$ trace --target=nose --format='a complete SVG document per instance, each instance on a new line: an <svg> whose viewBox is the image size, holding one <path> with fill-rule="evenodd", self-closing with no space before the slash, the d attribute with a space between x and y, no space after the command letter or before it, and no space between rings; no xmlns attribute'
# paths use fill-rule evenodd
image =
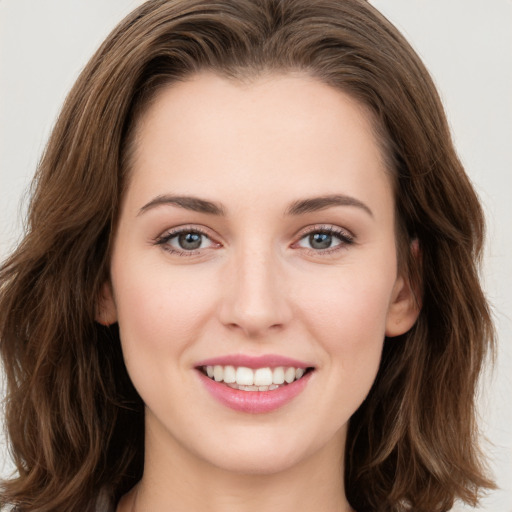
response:
<svg viewBox="0 0 512 512"><path fill-rule="evenodd" d="M277 256L270 251L252 251L248 249L234 258L226 269L225 279L223 285L222 302L220 306L220 320L228 328L238 330L248 337L253 338L263 337L271 331L279 330L285 327L292 317L292 312L288 294L287 282Z"/></svg>

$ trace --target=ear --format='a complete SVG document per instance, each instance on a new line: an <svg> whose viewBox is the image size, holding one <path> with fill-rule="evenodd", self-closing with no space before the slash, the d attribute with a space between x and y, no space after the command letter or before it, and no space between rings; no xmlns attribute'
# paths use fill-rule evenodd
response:
<svg viewBox="0 0 512 512"><path fill-rule="evenodd" d="M387 337L391 337L398 336L405 333L412 328L418 317L421 307L419 300L411 286L409 279L399 275L393 288L392 301L389 306L386 324L386 329L385 333Z"/></svg>
<svg viewBox="0 0 512 512"><path fill-rule="evenodd" d="M95 320L102 325L107 326L117 322L117 310L114 299L111 285L109 281L107 281L101 287L97 302Z"/></svg>
<svg viewBox="0 0 512 512"><path fill-rule="evenodd" d="M420 290L412 287L410 277L399 275L393 288L392 300L388 310L388 314L386 324L386 336L390 338L404 334L415 324L421 309L420 296ZM409 247L411 252L409 256L412 256L413 264L421 266L421 254L418 241L414 239Z"/></svg>
<svg viewBox="0 0 512 512"><path fill-rule="evenodd" d="M401 335L410 330L418 318L421 308L421 304L420 299L421 295L420 284L413 286L408 272L406 270L405 275L399 274L396 280L393 288L392 297L388 310L385 333L387 337L393 337ZM409 261L409 267L413 267L418 271L421 267L421 253L418 239L413 239L410 243L408 249L408 254L402 256Z"/></svg>

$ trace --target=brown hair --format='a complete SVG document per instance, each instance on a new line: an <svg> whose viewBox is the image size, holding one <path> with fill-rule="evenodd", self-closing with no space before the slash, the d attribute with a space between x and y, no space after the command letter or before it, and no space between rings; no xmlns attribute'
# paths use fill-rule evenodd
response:
<svg viewBox="0 0 512 512"><path fill-rule="evenodd" d="M125 179L134 123L158 88L201 70L210 70L235 79L255 77L268 72L302 71L355 97L373 111L394 179L401 259L421 293L422 310L415 326L406 335L386 341L380 370L370 393L350 422L346 454L345 487L350 504L359 511L448 511L456 498L475 505L482 489L493 485L483 474L475 424L475 387L487 350L493 346L493 327L477 274L483 239L483 219L480 204L453 148L443 109L429 74L406 41L389 22L364 0L150 0L127 17L111 34L85 68L66 101L38 169L25 238L0 270L0 344L8 385L6 416L12 454L20 475L2 485L0 501L13 504L23 511L92 510L100 489L107 485L116 500L141 477L143 462L143 405L126 374L116 326L104 327L94 321L100 287L108 279L109 250ZM408 248L413 238L419 244L421 265Z"/></svg>

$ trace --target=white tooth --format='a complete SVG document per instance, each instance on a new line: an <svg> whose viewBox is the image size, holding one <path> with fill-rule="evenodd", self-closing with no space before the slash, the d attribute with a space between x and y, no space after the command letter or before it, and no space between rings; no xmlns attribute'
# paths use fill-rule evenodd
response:
<svg viewBox="0 0 512 512"><path fill-rule="evenodd" d="M286 382L289 384L293 382L295 379L295 368L291 367L288 367L285 371L284 377Z"/></svg>
<svg viewBox="0 0 512 512"><path fill-rule="evenodd" d="M267 391L269 390L269 386L265 385L261 386L258 386L258 391Z"/></svg>
<svg viewBox="0 0 512 512"><path fill-rule="evenodd" d="M223 367L219 365L215 365L213 371L214 369L214 373L213 376L216 382L217 381L218 382L223 380L224 376L224 371Z"/></svg>
<svg viewBox="0 0 512 512"><path fill-rule="evenodd" d="M224 382L227 383L232 383L236 382L236 372L234 367L232 366L225 366L224 369Z"/></svg>
<svg viewBox="0 0 512 512"><path fill-rule="evenodd" d="M298 379L299 379L304 375L305 371L303 368L297 368L295 372L295 378Z"/></svg>
<svg viewBox="0 0 512 512"><path fill-rule="evenodd" d="M236 370L236 383L240 385L248 386L252 386L254 383L254 373L252 369L244 367L238 367Z"/></svg>
<svg viewBox="0 0 512 512"><path fill-rule="evenodd" d="M206 366L206 370L208 377L213 378L214 374L214 370L213 366Z"/></svg>
<svg viewBox="0 0 512 512"><path fill-rule="evenodd" d="M259 386L267 386L271 384L273 379L272 372L271 368L258 368L254 373L254 385Z"/></svg>
<svg viewBox="0 0 512 512"><path fill-rule="evenodd" d="M256 386L248 385L246 386L242 385L241 387L240 385L240 389L245 391L249 391L253 392L254 391L258 391L258 387Z"/></svg>
<svg viewBox="0 0 512 512"><path fill-rule="evenodd" d="M281 386L274 384L273 384L269 386L269 391L271 391L279 388Z"/></svg>
<svg viewBox="0 0 512 512"><path fill-rule="evenodd" d="M272 378L273 384L283 384L285 380L285 376L284 369L283 367L275 367L273 371L273 376Z"/></svg>

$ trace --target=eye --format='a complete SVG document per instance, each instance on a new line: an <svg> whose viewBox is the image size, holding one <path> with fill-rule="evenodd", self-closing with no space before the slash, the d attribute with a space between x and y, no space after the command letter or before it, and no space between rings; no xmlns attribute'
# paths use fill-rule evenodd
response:
<svg viewBox="0 0 512 512"><path fill-rule="evenodd" d="M194 254L198 251L218 245L213 242L209 236L197 229L181 229L179 230L171 231L156 240L156 245L162 245L164 249L172 253L179 254Z"/></svg>
<svg viewBox="0 0 512 512"><path fill-rule="evenodd" d="M192 250L196 250L202 248L205 244L206 238L203 234L195 232L188 232L182 233L176 235L169 240L170 245L173 246L177 245L180 249L188 251Z"/></svg>
<svg viewBox="0 0 512 512"><path fill-rule="evenodd" d="M307 240L309 247L314 249L323 250L327 249L335 245L339 245L340 240L335 237L329 233L313 233L302 239L301 241Z"/></svg>
<svg viewBox="0 0 512 512"><path fill-rule="evenodd" d="M314 228L299 239L296 246L318 252L330 252L351 244L354 242L353 236L341 229L332 227L327 227L323 228Z"/></svg>

